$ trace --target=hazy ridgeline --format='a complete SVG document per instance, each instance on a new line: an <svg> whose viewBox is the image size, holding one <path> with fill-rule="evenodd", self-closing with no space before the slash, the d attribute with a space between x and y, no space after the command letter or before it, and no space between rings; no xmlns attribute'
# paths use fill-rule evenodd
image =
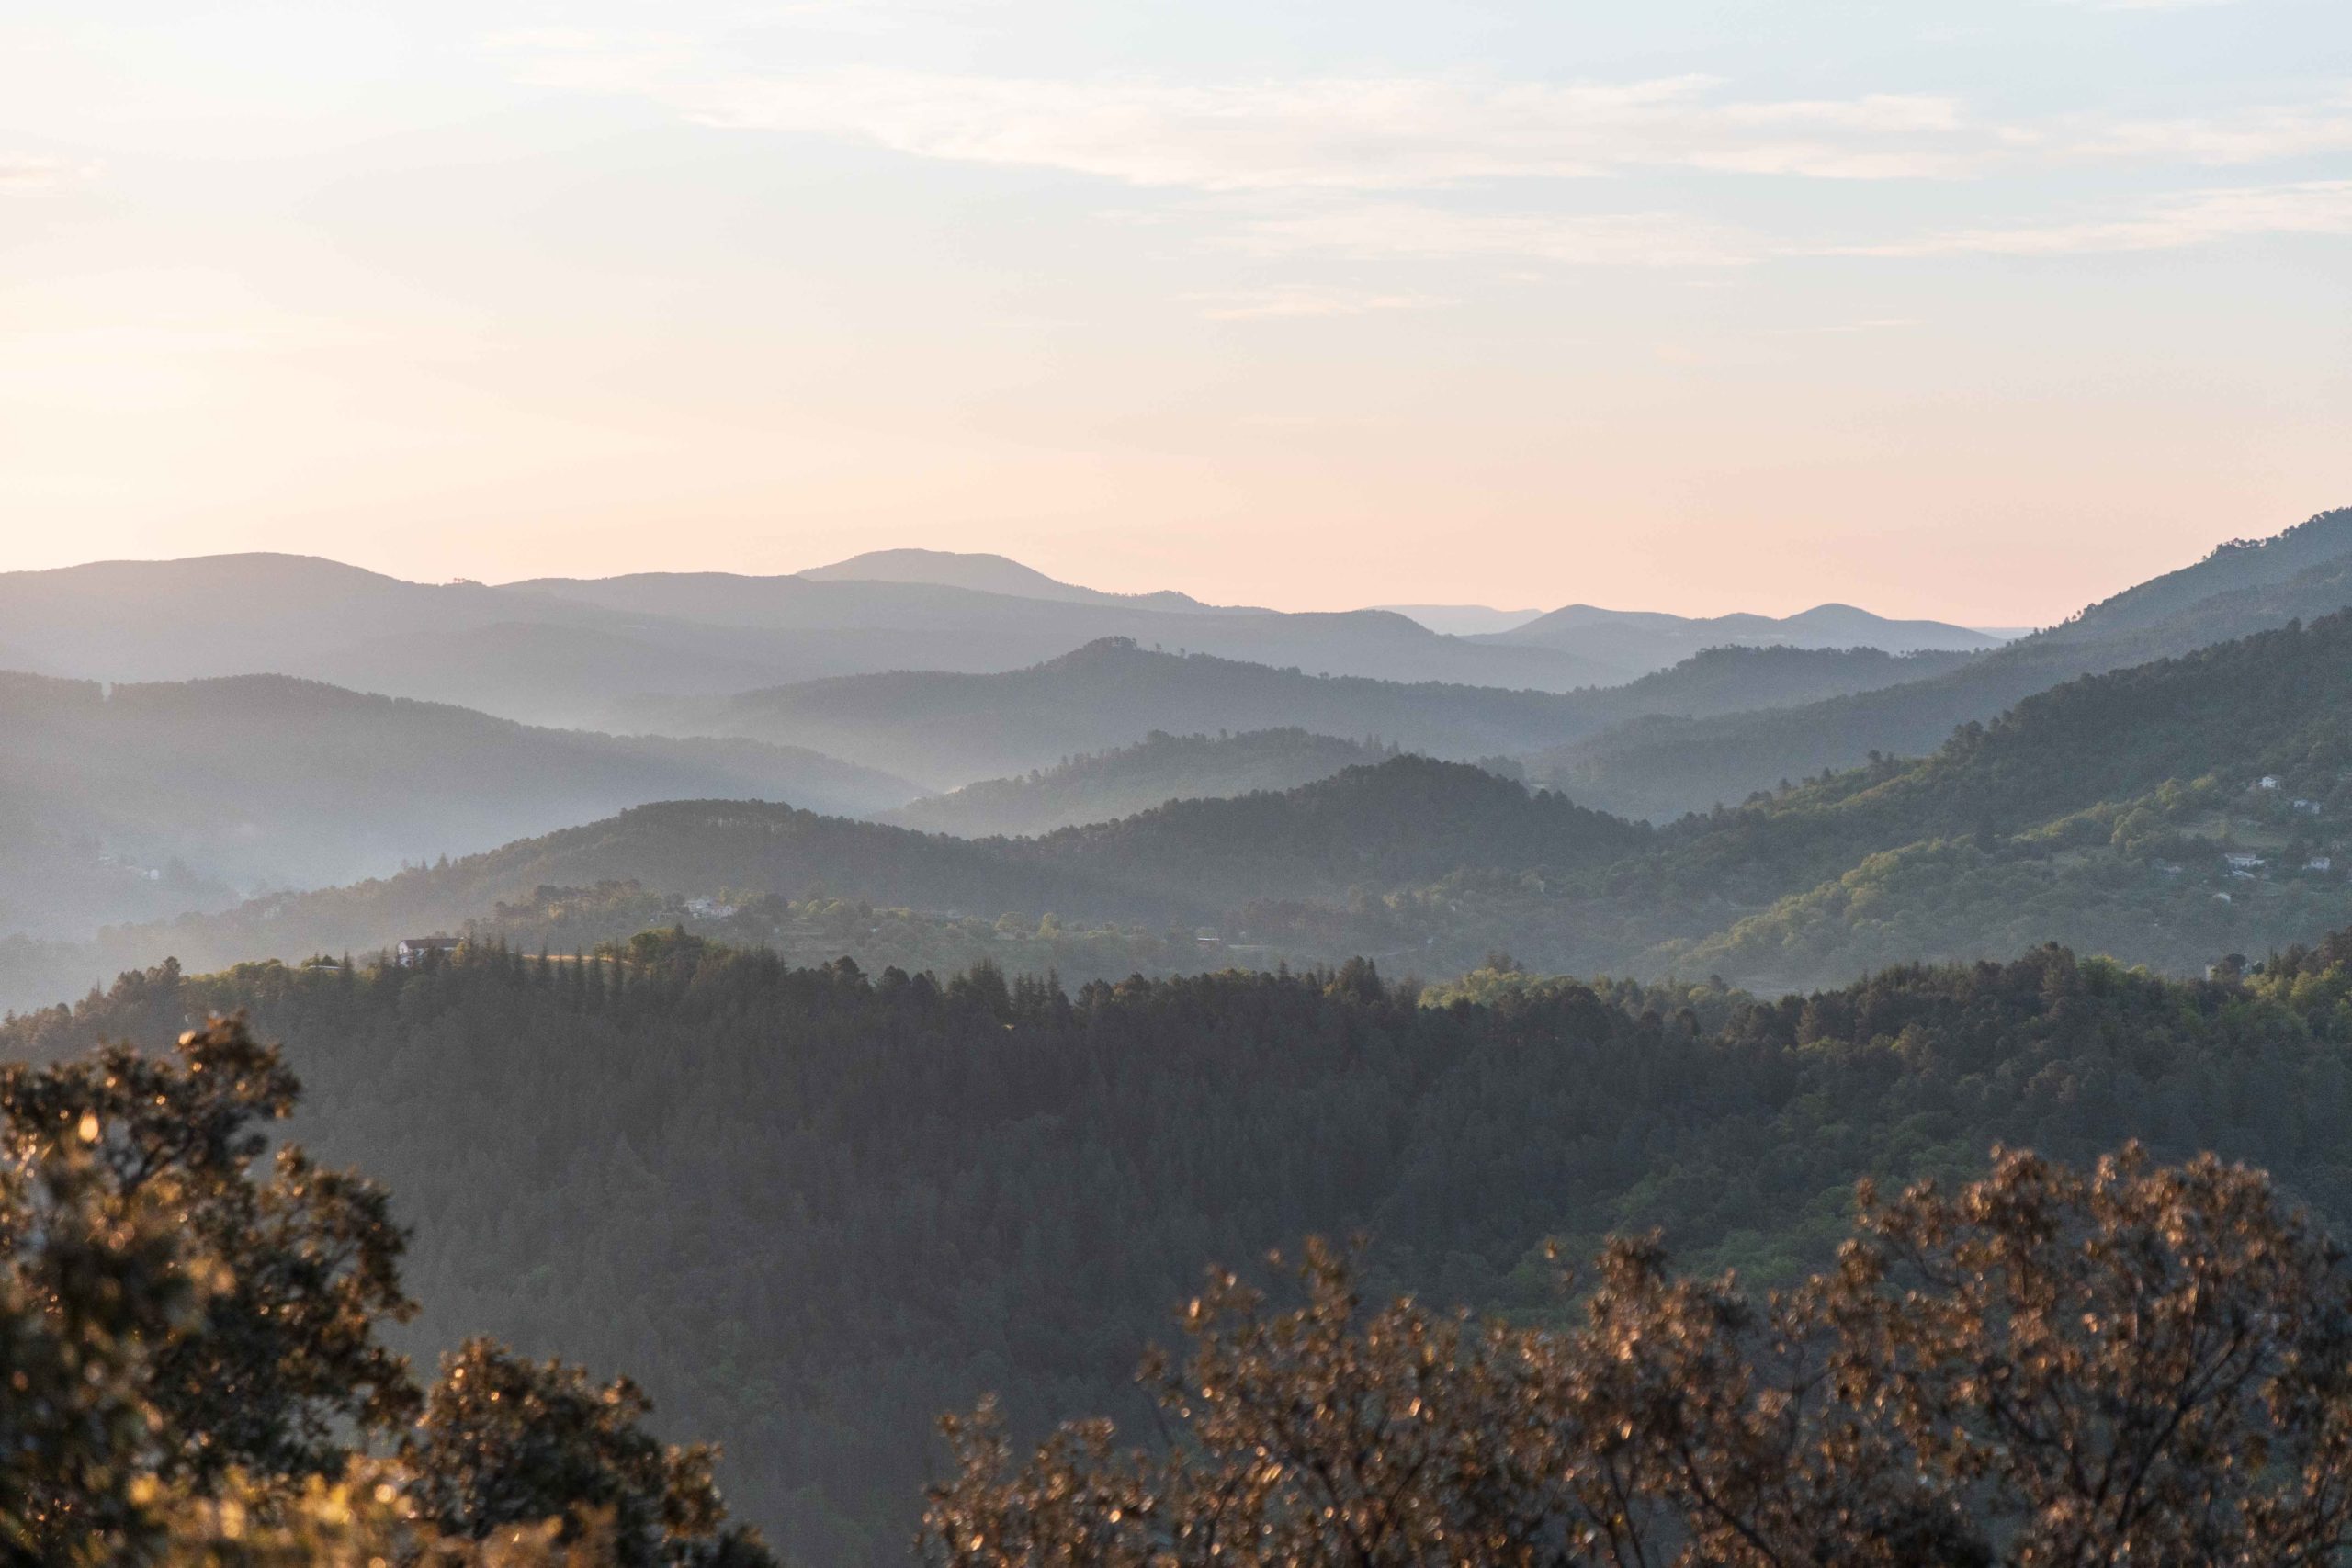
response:
<svg viewBox="0 0 2352 1568"><path fill-rule="evenodd" d="M2028 695L2083 674L2123 668L2335 612L2352 604L2352 509L2323 513L2273 538L2224 545L2203 561L2090 605L2068 622L2030 636L1952 671L1874 691L1859 688L1787 712L1721 714L1678 723L1668 708L1528 759L1531 773L1570 789L1590 805L1652 817L1708 808L1815 772L1858 765L1873 753L1911 757L1936 748L1958 725L1988 720Z"/></svg>
<svg viewBox="0 0 2352 1568"><path fill-rule="evenodd" d="M221 913L112 931L93 943L0 942L0 999L24 1007L175 955L192 966L378 950L405 935L479 929L559 949L625 938L649 921L825 957L820 942L872 965L967 962L983 930L1023 966L1056 967L1074 982L1206 964L1267 967L1370 955L1399 974L1454 975L1500 949L1552 972L1717 975L1751 987L1838 984L1888 963L1995 956L2050 940L2181 973L2228 952L2260 953L2352 920L2352 735L2340 716L2352 698L2352 616L2340 615L2054 687L1915 761L1886 758L1661 828L1621 820L1482 768L1404 754L1290 789L1187 800L1024 839L965 840L751 802L670 802L381 880L255 900ZM1123 770L1177 757L1232 761L1259 741L1162 743L976 793L1012 804L1101 790ZM499 916L497 907L569 900L563 923ZM1336 757L1343 744L1291 736L1268 754ZM833 912L739 914L759 899ZM629 884L631 899L582 898L602 884Z"/></svg>
<svg viewBox="0 0 2352 1568"><path fill-rule="evenodd" d="M1144 1413L1126 1372L1206 1262L1363 1230L1367 1289L1565 1322L1544 1244L1659 1227L1684 1263L1786 1282L1830 1259L1858 1179L1973 1174L1996 1142L2079 1160L2136 1136L2169 1159L2208 1149L2262 1163L2327 1225L2352 1222L2335 1134L2351 1109L2352 938L2352 513L2334 513L2125 592L2013 645L1846 614L1695 623L1571 608L1493 637L1442 638L1395 615L1291 616L1076 590L999 563L892 557L794 580L673 576L434 589L277 557L0 578L14 656L62 673L0 676L10 732L0 787L0 1055L51 1060L119 1036L157 1045L216 1010L245 1009L310 1084L298 1131L391 1184L427 1349L477 1330L645 1379L670 1430L723 1440L734 1498L804 1562L896 1562L942 1453L929 1422L995 1391L1019 1435L1073 1412ZM190 652L136 618L196 575L277 587L266 613ZM1721 633L1754 636L1610 684L1522 677ZM405 687L666 734L548 729L394 694ZM104 687L75 675L165 669L174 656L218 665L208 678ZM472 941L412 969L376 957L397 939L441 931ZM376 686L379 695L235 668L282 662ZM873 651L911 626L905 648L962 649L908 670ZM405 623L422 646L413 660L368 650Z"/></svg>

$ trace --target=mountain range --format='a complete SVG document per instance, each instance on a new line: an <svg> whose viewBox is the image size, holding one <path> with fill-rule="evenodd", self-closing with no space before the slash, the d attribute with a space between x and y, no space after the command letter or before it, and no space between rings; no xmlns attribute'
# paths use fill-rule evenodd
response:
<svg viewBox="0 0 2352 1568"><path fill-rule="evenodd" d="M1431 682L1404 683L1349 676L1321 676L1202 654L1176 655L1111 637L1023 670L981 674L911 671L835 678L707 700L622 703L615 714L623 728L676 733L745 736L808 747L946 787L1057 764L1069 756L1127 745L1152 729L1182 734L1227 728L1296 728L1329 736L1371 737L1430 755L1463 761L1544 750L1635 716L1717 714L1887 685L1956 668L1968 655L1930 653L1896 657L1871 650L1721 649L1623 685L1561 694Z"/></svg>
<svg viewBox="0 0 2352 1568"><path fill-rule="evenodd" d="M0 667L106 681L169 681L242 673L285 673L384 694L454 703L527 722L608 729L621 700L716 696L830 676L910 670L990 673L1037 663L1105 637L1315 673L1559 692L1626 682L1718 641L1805 642L1762 617L1729 617L1714 632L1671 617L1624 617L1587 636L1468 637L1442 635L1387 609L1303 614L1206 605L1178 592L1120 595L1058 582L1003 557L884 550L799 574L653 573L599 579L547 577L504 585L413 582L316 558L262 554L97 563L47 571L0 573ZM1855 613L1842 645L1973 647L1985 640L1953 627L1940 643Z"/></svg>
<svg viewBox="0 0 2352 1568"><path fill-rule="evenodd" d="M1123 595L1064 582L1001 555L909 548L870 551L827 566L805 570L794 575L815 581L869 581L931 584L999 595L1054 602L1147 608L1180 612L1211 612L1216 609L1172 590Z"/></svg>
<svg viewBox="0 0 2352 1568"><path fill-rule="evenodd" d="M19 953L1 991L13 1003L47 975L98 973L174 953L191 963L376 947L416 930L454 930L548 887L630 883L650 894L734 903L750 895L842 897L971 916L1206 928L1271 961L1369 953L1431 974L1453 973L1500 949L1550 970L1715 973L1738 982L1787 987L1836 983L1899 954L1966 959L2053 939L2166 968L2306 939L2352 915L2352 622L2350 613L2064 684L2030 698L1993 725L1970 724L1927 759L1881 761L1660 829L1611 817L1476 767L1405 754L1282 791L1186 800L1032 838L965 840L749 802L672 802L352 887L273 896L223 913L115 932L96 949Z"/></svg>
<svg viewBox="0 0 2352 1568"><path fill-rule="evenodd" d="M1933 750L1960 725L1988 720L2025 697L2084 674L2124 668L2335 612L2352 604L2352 508L2323 513L2269 539L2226 544L2203 560L2086 608L2067 621L1923 679L1775 710L1673 719L1652 713L1527 757L1531 772L1604 808L1660 818L1736 800L1820 772L1858 766L1872 755L1916 756Z"/></svg>
<svg viewBox="0 0 2352 1568"><path fill-rule="evenodd" d="M901 780L800 750L747 741L619 737L532 728L461 708L364 694L275 675L114 685L0 672L0 931L61 935L228 902L258 886L316 886L391 872L404 862L467 852L646 801L719 795L797 800L830 812L863 812L902 804L919 792Z"/></svg>
<svg viewBox="0 0 2352 1568"><path fill-rule="evenodd" d="M877 820L959 837L1034 836L1065 827L1123 818L1173 800L1228 796L1293 788L1396 753L1375 742L1344 739L1291 728L1209 736L1153 732L1133 746L1070 757L1055 766L1023 775L978 781L946 794L928 796L876 815Z"/></svg>
<svg viewBox="0 0 2352 1568"><path fill-rule="evenodd" d="M1482 633L1471 639L1491 645L1550 649L1586 660L1640 670L1662 669L1705 649L1730 646L1815 649L1868 648L1892 653L1980 651L1999 646L1998 636L1936 621L1887 619L1847 604L1825 604L1785 618L1747 614L1692 618L1660 613L1609 610L1574 604L1502 630Z"/></svg>

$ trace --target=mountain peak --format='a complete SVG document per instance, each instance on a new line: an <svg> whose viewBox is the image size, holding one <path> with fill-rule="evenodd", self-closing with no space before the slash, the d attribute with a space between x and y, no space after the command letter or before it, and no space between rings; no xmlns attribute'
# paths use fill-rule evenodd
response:
<svg viewBox="0 0 2352 1568"><path fill-rule="evenodd" d="M1061 581L1001 554L902 547L865 552L839 562L807 570L796 575L815 581L874 581L943 586L1016 597L1069 603L1118 604L1166 610L1203 610L1210 608L1186 595L1167 591L1137 594L1113 593Z"/></svg>

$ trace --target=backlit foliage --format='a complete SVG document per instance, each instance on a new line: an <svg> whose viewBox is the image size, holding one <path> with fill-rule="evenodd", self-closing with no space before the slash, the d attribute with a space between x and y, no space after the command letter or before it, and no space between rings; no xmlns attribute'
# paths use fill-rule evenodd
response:
<svg viewBox="0 0 2352 1568"><path fill-rule="evenodd" d="M427 1398L379 1332L412 1313L396 1267L404 1242L382 1190L356 1174L325 1170L291 1145L270 1153L266 1123L288 1114L300 1089L275 1049L255 1043L240 1020L217 1020L185 1035L169 1061L118 1045L56 1066L0 1067L0 1550L6 1568L756 1568L773 1562L753 1534L726 1526L707 1447L664 1448L640 1427L651 1406L625 1381L598 1388L576 1369L521 1362L483 1340L468 1345ZM395 1461L371 1461L362 1451L405 1434Z"/></svg>
<svg viewBox="0 0 2352 1568"><path fill-rule="evenodd" d="M1305 1303L1279 1313L1231 1274L1218 1272L1182 1315L1193 1349L1183 1365L1146 1364L1170 1436L1148 1449L1122 1452L1106 1422L1067 1426L1021 1462L992 1410L946 1423L958 1470L933 1494L922 1544L933 1563L1132 1565L1835 1564L1863 1568L2326 1562L2352 1543L2352 1291L2335 1249L2280 1203L2265 1176L2205 1157L2164 1168L2132 1147L2081 1173L2022 1153L1999 1153L1991 1175L1951 1194L1923 1183L1885 1202L1865 1189L1858 1229L1833 1268L1786 1293L1755 1300L1732 1281L1674 1280L1654 1241L1617 1240L1603 1252L1575 1326L1534 1329L1437 1314L1407 1299L1367 1313L1342 1257L1317 1246L1299 1269Z"/></svg>

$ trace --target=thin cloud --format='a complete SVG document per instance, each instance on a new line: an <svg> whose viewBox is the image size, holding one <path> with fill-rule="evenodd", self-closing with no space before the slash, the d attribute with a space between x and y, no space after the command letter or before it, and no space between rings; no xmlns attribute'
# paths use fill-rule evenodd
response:
<svg viewBox="0 0 2352 1568"><path fill-rule="evenodd" d="M2256 107L2225 114L2160 119L2129 120L2082 130L2067 149L2076 155L2105 158L2168 159L2210 165L2241 164L2352 151L2352 89L2312 105Z"/></svg>
<svg viewBox="0 0 2352 1568"><path fill-rule="evenodd" d="M1285 288L1186 295L1184 299L1198 306L1204 319L1224 321L1360 316L1378 312L1438 309L1456 303L1450 299L1419 294L1387 293L1310 288Z"/></svg>
<svg viewBox="0 0 2352 1568"><path fill-rule="evenodd" d="M0 152L0 195L40 193L93 178L97 172L96 165L34 154Z"/></svg>
<svg viewBox="0 0 2352 1568"><path fill-rule="evenodd" d="M923 159L1057 169L1137 186L1210 191L1426 189L1484 180L1593 178L1646 167L1732 171L1826 179L1951 177L1974 173L2004 142L1999 131L1970 126L1957 101L1944 96L1874 93L1852 98L1750 102L1726 97L1715 78L1692 74L1623 83L1556 84L1401 76L1265 80L1240 84L1191 85L1148 80L1021 79L873 69L782 76L736 76L685 66L674 39L605 45L545 33L511 41L530 58L525 79L542 85L649 96L699 124L860 140Z"/></svg>
<svg viewBox="0 0 2352 1568"><path fill-rule="evenodd" d="M1741 265L1766 252L1756 237L1673 212L1653 211L1594 214L1524 212L1463 212L1415 202L1346 202L1308 211L1260 216L1241 221L1226 243L1257 254L1332 254L1361 259L1440 259L1483 257L1541 261L1581 266L1718 267Z"/></svg>
<svg viewBox="0 0 2352 1568"><path fill-rule="evenodd" d="M1425 189L1516 179L1586 179L1664 168L1861 182L1966 178L2024 164L2099 159L2243 164L2352 149L2352 87L2312 101L2178 118L2111 120L2075 115L2030 123L1980 123L1950 94L1867 93L1842 98L1758 99L1735 96L1713 75L1685 74L1627 82L1542 83L1456 76L1367 75L1192 85L1156 79L1026 79L877 68L765 75L728 72L690 37L545 29L500 34L491 43L525 59L524 79L541 85L644 96L706 126L852 139L932 161L1057 169L1139 186L1223 192Z"/></svg>
<svg viewBox="0 0 2352 1568"><path fill-rule="evenodd" d="M2246 237L2282 235L2352 236L2352 180L2301 182L2267 186L2212 189L2168 197L2129 215L2096 221L1958 230L1891 243L1832 247L1813 254L1888 257L1918 257L1970 254L2028 256L2173 250Z"/></svg>
<svg viewBox="0 0 2352 1568"><path fill-rule="evenodd" d="M1781 336L1845 335L1914 328L1924 324L1919 318L1872 318L1849 321L1770 329L1769 335Z"/></svg>

